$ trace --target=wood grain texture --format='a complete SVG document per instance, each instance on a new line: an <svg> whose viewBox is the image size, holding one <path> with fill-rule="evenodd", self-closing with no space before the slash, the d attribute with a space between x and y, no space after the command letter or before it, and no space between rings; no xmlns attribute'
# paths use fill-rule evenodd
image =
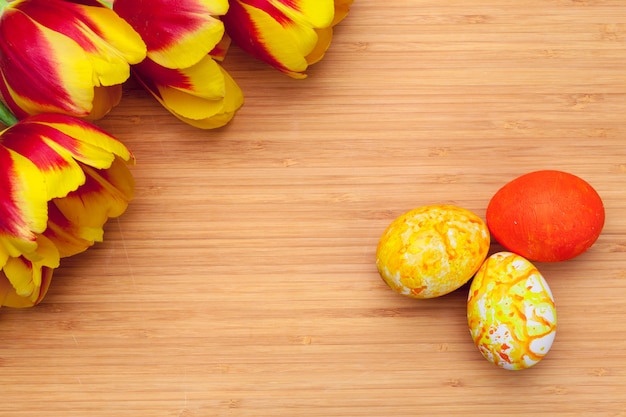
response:
<svg viewBox="0 0 626 417"><path fill-rule="evenodd" d="M0 310L0 414L4 417L121 417L452 416L626 416L626 21L624 0L479 0L473 1L357 0L348 18L338 28L326 59L312 67L306 80L292 80L249 59L234 47L224 64L245 91L246 103L230 126L214 131L195 130L174 119L143 91L129 83L122 104L98 124L130 145L136 157L137 196L124 216L107 224L104 242L62 264L43 303L32 310ZM584 255L561 264L538 264L555 295L559 317L558 335L549 355L538 366L523 372L506 372L487 363L472 344L465 318L467 287L435 300L412 300L392 293L377 275L374 257L378 237L394 217L412 208L429 203L453 203L483 216L489 199L502 184L531 169L562 169L583 177L597 189L606 204L607 224L598 242Z"/></svg>

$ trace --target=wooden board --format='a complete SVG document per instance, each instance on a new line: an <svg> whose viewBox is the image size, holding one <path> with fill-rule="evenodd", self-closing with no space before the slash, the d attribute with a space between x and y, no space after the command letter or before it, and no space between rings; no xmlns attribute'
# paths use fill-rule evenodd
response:
<svg viewBox="0 0 626 417"><path fill-rule="evenodd" d="M0 310L0 414L4 416L70 417L129 416L156 417L239 416L500 416L507 415L611 417L626 416L626 3L622 0L561 0L391 1L357 0L348 18L337 28L331 49L305 80L292 80L251 60L234 47L224 64L244 90L247 103L228 127L214 131L199 131L175 120L142 90L129 84L121 105L98 124L129 144L136 156L137 195L126 214L107 224L105 242L61 265L44 303L30 310ZM543 168L562 169L583 177L597 189L606 204L607 224L598 242L585 255L561 264L539 264L557 300L560 327L551 352L538 366L524 372L506 372L486 363L469 338L465 315L466 288L435 300L413 300L394 294L379 278L373 258L379 236L393 218L411 208L430 203L453 203L484 215L488 200L501 185L524 172Z"/></svg>

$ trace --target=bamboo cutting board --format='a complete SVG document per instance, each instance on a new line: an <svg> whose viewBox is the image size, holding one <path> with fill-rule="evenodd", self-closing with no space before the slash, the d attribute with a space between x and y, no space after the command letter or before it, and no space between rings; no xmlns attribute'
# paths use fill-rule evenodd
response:
<svg viewBox="0 0 626 417"><path fill-rule="evenodd" d="M105 242L69 260L57 271L48 297L34 309L0 311L0 416L75 417L328 416L626 416L626 3L622 0L561 0L391 1L357 0L348 18L337 28L331 49L323 61L312 67L306 80L292 80L249 59L234 47L223 64L245 91L246 103L230 126L214 131L198 131L174 119L142 90L130 84L121 105L98 124L131 146L136 158L137 195L125 215L106 224ZM605 201L607 220L602 236L586 254L561 264L538 264L558 302L559 326L553 349L539 365L523 372L504 372L485 361L471 342L465 318L467 287L435 300L412 300L393 293L377 275L374 256L378 238L394 217L414 207L432 203L453 203L483 216L489 199L502 184L525 172L545 168L566 170L590 181Z"/></svg>

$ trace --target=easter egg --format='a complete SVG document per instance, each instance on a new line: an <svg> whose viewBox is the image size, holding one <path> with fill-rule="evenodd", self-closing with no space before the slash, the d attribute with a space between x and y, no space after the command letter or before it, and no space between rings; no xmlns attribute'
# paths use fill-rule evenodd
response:
<svg viewBox="0 0 626 417"><path fill-rule="evenodd" d="M403 295L414 298L433 298L449 293L465 284L473 275L487 256L490 243L490 235L487 227L480 217L468 210L452 205L431 205L417 208L398 217L386 229L379 241L376 253L376 264L381 277L393 290Z"/></svg>
<svg viewBox="0 0 626 417"><path fill-rule="evenodd" d="M468 325L472 339L482 355L491 363L508 370L519 370L528 368L539 362L549 351L555 338L557 321L555 305L552 293L545 279L532 263L519 255L508 252L498 252L487 258L474 277L470 286L467 305Z"/></svg>
<svg viewBox="0 0 626 417"><path fill-rule="evenodd" d="M523 175L506 184L494 194L488 205L486 212L486 221L494 239L507 249L532 261L549 262L564 261L577 256L586 251L597 240L604 225L605 215L603 203L599 195L590 184L575 175L560 171L550 170L542 170Z"/></svg>

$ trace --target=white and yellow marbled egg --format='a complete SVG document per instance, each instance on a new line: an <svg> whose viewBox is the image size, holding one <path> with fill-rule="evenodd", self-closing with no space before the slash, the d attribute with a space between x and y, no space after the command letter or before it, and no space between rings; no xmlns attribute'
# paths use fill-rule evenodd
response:
<svg viewBox="0 0 626 417"><path fill-rule="evenodd" d="M490 235L487 227L480 217L468 210L452 205L430 205L414 209L396 218L388 227L380 238L376 253L376 264L381 277L394 291L412 298L433 298L452 292L468 282L487 256L490 244Z"/></svg>
<svg viewBox="0 0 626 417"><path fill-rule="evenodd" d="M545 279L532 263L519 255L509 252L498 252L487 258L474 277L469 290L467 309L468 324L471 336L478 349L487 360L500 367L509 370L517 370L529 368L539 362L549 351L555 338L557 321L556 310L553 295Z"/></svg>

